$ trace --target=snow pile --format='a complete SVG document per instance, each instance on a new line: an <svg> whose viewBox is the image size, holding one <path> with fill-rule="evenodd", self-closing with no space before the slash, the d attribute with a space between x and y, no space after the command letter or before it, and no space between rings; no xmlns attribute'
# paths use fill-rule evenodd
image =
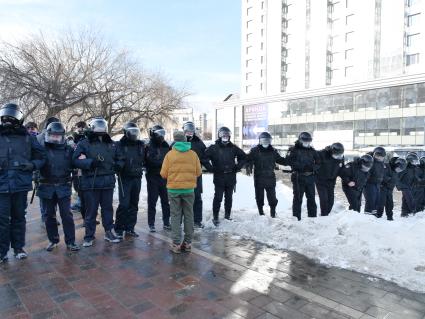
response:
<svg viewBox="0 0 425 319"><path fill-rule="evenodd" d="M267 203L265 207L266 216L259 216L256 205L252 178L238 173L237 191L234 195L232 221L223 221L218 229L213 226L211 209L214 189L211 175L204 175L204 213L206 225L206 230L224 232L248 238L282 249L292 250L319 261L324 264L354 270L386 279L413 290L425 292L425 213L420 213L414 217L403 219L399 217L399 212L395 212L395 221L390 222L384 217L380 219L370 216L345 210L344 204L336 203L333 211L329 217L307 218L305 203L303 209L301 223L292 217L291 207L292 203L292 190L286 186L279 183L277 187L277 194L279 202L277 209L278 218L272 220L268 215ZM224 215L222 205L220 220Z"/></svg>

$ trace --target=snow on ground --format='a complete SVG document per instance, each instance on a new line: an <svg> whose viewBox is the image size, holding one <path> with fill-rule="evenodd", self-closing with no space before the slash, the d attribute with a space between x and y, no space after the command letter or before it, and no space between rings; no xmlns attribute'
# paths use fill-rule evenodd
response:
<svg viewBox="0 0 425 319"><path fill-rule="evenodd" d="M420 213L414 217L403 219L399 217L399 212L395 212L394 221L390 222L384 217L380 219L370 216L346 210L345 203L336 203L333 211L329 217L307 218L305 202L303 208L302 219L299 223L292 215L292 189L278 182L277 193L279 203L277 209L278 218L274 219L270 218L265 208L266 216L259 216L256 205L252 178L238 173L238 182L232 212L233 221L222 220L219 228L215 228L212 222L212 213L211 209L214 190L211 174L206 174L203 181L204 189L204 219L206 223L206 231L226 232L234 235L252 239L280 249L295 251L327 265L350 269L382 278L388 280L415 291L425 292L425 213ZM224 217L223 206L220 213L220 219Z"/></svg>

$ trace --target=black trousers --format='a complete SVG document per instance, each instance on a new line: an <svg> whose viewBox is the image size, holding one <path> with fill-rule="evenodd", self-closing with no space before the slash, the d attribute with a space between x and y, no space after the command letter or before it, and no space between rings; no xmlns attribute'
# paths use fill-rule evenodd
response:
<svg viewBox="0 0 425 319"><path fill-rule="evenodd" d="M86 207L85 206L85 202L83 194L83 191L81 191L80 186L80 177L75 175L74 175L72 179L74 190L76 191L78 196L80 200L80 212L83 219L85 219L85 211Z"/></svg>
<svg viewBox="0 0 425 319"><path fill-rule="evenodd" d="M21 249L25 246L26 224L26 218L25 218L27 203L27 196L28 192L24 191L25 192L5 193L1 193L0 196L0 256L6 256L10 246L14 249Z"/></svg>
<svg viewBox="0 0 425 319"><path fill-rule="evenodd" d="M418 186L413 188L413 195L415 202L415 208L416 212L419 212L425 209L423 205L425 194L425 190L424 186Z"/></svg>
<svg viewBox="0 0 425 319"><path fill-rule="evenodd" d="M137 221L138 207L141 188L141 177L122 177L118 182L119 201L119 205L116 211L116 215L115 228L116 231L133 231Z"/></svg>
<svg viewBox="0 0 425 319"><path fill-rule="evenodd" d="M170 208L168 200L168 195L166 185L166 181L158 174L146 174L147 185L148 205L148 226L155 226L156 205L159 197L161 202L162 214L162 218L164 225L169 225L170 221Z"/></svg>
<svg viewBox="0 0 425 319"><path fill-rule="evenodd" d="M84 191L83 195L85 200L86 205L85 228L85 240L92 240L95 238L96 224L96 219L98 211L99 206L101 207L101 211L102 223L105 231L110 231L113 227L113 189L95 189L93 190L88 190Z"/></svg>
<svg viewBox="0 0 425 319"><path fill-rule="evenodd" d="M372 212L377 210L379 204L380 192L380 185L378 184L367 183L364 189L365 205L365 212L372 213Z"/></svg>
<svg viewBox="0 0 425 319"><path fill-rule="evenodd" d="M315 200L315 179L314 175L306 176L299 174L292 174L291 179L293 186L293 204L292 208L293 212L293 216L297 217L299 220L301 217L301 210L304 193L307 199L307 207L308 217L317 217L317 206Z"/></svg>
<svg viewBox="0 0 425 319"><path fill-rule="evenodd" d="M330 213L333 207L334 203L334 197L335 181L316 181L316 186L320 202L321 217L322 216L328 216Z"/></svg>
<svg viewBox="0 0 425 319"><path fill-rule="evenodd" d="M349 210L360 212L361 206L361 198L362 192L358 190L358 189L354 187L350 187L346 185L343 185L342 188L346 196L347 200L349 204Z"/></svg>
<svg viewBox="0 0 425 319"><path fill-rule="evenodd" d="M194 222L195 224L199 224L202 222L203 218L203 208L202 193L203 189L202 182L202 175L198 177L197 181L197 185L195 189L194 190L194 194L195 196L193 209L194 211Z"/></svg>
<svg viewBox="0 0 425 319"><path fill-rule="evenodd" d="M70 209L71 201L70 197L58 198L56 194L55 194L52 199L48 199L42 198L43 202L46 208L46 222L45 220L46 229L49 241L53 243L59 243L60 239L57 222L56 213L56 206L58 206L62 222L65 239L65 242L67 245L75 243L75 226L72 213Z"/></svg>
<svg viewBox="0 0 425 319"><path fill-rule="evenodd" d="M258 208L263 208L264 204L264 194L266 191L267 200L270 207L276 207L278 203L278 201L276 197L276 190L275 186L267 186L256 184L255 185L255 197Z"/></svg>
<svg viewBox="0 0 425 319"><path fill-rule="evenodd" d="M230 173L226 174L219 174L221 175L216 174L214 177L214 181L215 191L213 201L213 218L218 219L220 209L222 200L224 195L225 217L229 218L231 213L233 197L233 193L235 189L236 183L236 177L235 173Z"/></svg>
<svg viewBox="0 0 425 319"><path fill-rule="evenodd" d="M415 202L412 190L408 189L404 190L402 190L402 204L401 209L402 215L413 214L417 211L416 210Z"/></svg>
<svg viewBox="0 0 425 319"><path fill-rule="evenodd" d="M383 187L381 187L380 192L380 198L376 216L380 218L381 216L382 218L383 215L384 209L388 220L393 219L393 210L394 206L393 197L393 190Z"/></svg>

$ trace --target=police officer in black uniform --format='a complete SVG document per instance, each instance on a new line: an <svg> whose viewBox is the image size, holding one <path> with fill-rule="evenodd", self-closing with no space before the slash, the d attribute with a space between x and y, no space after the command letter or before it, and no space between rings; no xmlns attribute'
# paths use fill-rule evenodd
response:
<svg viewBox="0 0 425 319"><path fill-rule="evenodd" d="M115 231L118 237L122 238L124 234L130 237L140 237L134 229L137 222L138 207L144 166L145 162L145 146L144 142L140 140L140 130L136 123L128 122L123 127L123 136L117 144L118 151L123 157L123 167L119 169L118 181L119 205L116 212Z"/></svg>
<svg viewBox="0 0 425 319"><path fill-rule="evenodd" d="M25 244L27 195L32 188L32 172L40 168L45 163L45 152L34 136L30 136L23 125L23 114L18 105L10 103L0 107L0 117L1 121L0 130L0 264L8 260L7 254L10 246L13 248L15 257L19 259L27 258L27 254L24 249Z"/></svg>
<svg viewBox="0 0 425 319"><path fill-rule="evenodd" d="M376 147L370 155L373 155L374 163L370 171L367 183L364 190L365 204L365 214L376 214L379 202L380 192L380 187L383 180L385 166L384 161L386 154L386 150L382 147Z"/></svg>
<svg viewBox="0 0 425 319"><path fill-rule="evenodd" d="M270 213L272 218L276 218L276 207L278 203L276 196L276 174L275 176L276 163L282 165L287 165L286 159L280 155L278 151L271 145L272 139L271 135L267 132L262 132L259 136L259 141L258 145L252 148L247 156L247 164L246 169L248 177L254 168L254 180L255 194L258 210L260 215L264 215L263 205L264 207L264 192L266 192L268 203L270 207Z"/></svg>
<svg viewBox="0 0 425 319"><path fill-rule="evenodd" d="M406 169L398 174L398 178L397 189L402 192L402 196L401 217L407 217L416 213L416 204L414 196L414 189L418 184L419 180L418 171L419 159L416 153L408 153L405 158L407 163Z"/></svg>
<svg viewBox="0 0 425 319"><path fill-rule="evenodd" d="M207 148L206 153L207 159L211 162L207 169L213 172L214 176L213 180L215 188L213 203L213 222L215 226L219 226L219 213L222 200L224 194L225 200L224 206L225 210L225 219L231 220L232 198L236 185L236 173L240 171L246 164L246 154L238 147L230 141L231 133L230 129L226 127L221 127L218 131L218 140L212 145Z"/></svg>
<svg viewBox="0 0 425 319"><path fill-rule="evenodd" d="M414 189L414 195L416 206L416 212L420 212L424 210L425 192L425 157L421 157L419 160L419 165L417 166L418 182L415 186Z"/></svg>
<svg viewBox="0 0 425 319"><path fill-rule="evenodd" d="M311 146L312 138L309 132L301 132L294 146L289 149L287 157L288 163L291 167L293 172L291 176L291 180L293 185L293 216L300 220L301 220L301 207L304 194L306 195L307 203L308 217L317 217L317 206L315 200L315 175L320 166L320 160L316 150Z"/></svg>
<svg viewBox="0 0 425 319"><path fill-rule="evenodd" d="M187 141L191 143L191 149L197 154L201 164L206 168L210 165L205 155L206 147L202 140L197 136L196 132L196 128L193 122L189 121L184 124L182 128L186 137ZM203 190L202 175L197 178L197 185L194 191L195 196L194 205L194 228L202 228L205 226L202 224L203 216L203 207L202 194Z"/></svg>
<svg viewBox="0 0 425 319"><path fill-rule="evenodd" d="M347 198L349 205L349 210L353 210L359 212L361 208L361 198L362 192L367 182L369 176L369 172L373 165L373 157L367 153L359 158L355 158L352 162L347 163L340 171L340 175L342 182L342 188Z"/></svg>
<svg viewBox="0 0 425 319"><path fill-rule="evenodd" d="M56 216L56 206L58 206L62 222L65 238L65 242L68 250L77 251L81 248L75 244L75 227L72 213L70 207L72 188L71 184L72 160L73 149L66 144L65 135L65 129L61 122L53 122L48 125L44 135L45 139L45 146L47 158L46 162L40 170L40 183L38 189L37 194L44 203L46 210L46 221L45 221L49 244L46 250L51 252L58 244L60 239L58 231L58 226Z"/></svg>
<svg viewBox="0 0 425 319"><path fill-rule="evenodd" d="M389 163L385 163L384 174L383 180L380 187L380 195L378 207L376 217L379 218L383 217L384 209L388 220L391 221L393 220L393 209L394 205L393 198L393 192L395 187L398 182L398 174L402 172L406 168L407 164L405 160L401 158L397 157L392 157Z"/></svg>
<svg viewBox="0 0 425 319"><path fill-rule="evenodd" d="M148 225L151 232L156 232L155 225L156 205L159 196L161 202L163 226L164 230L171 230L170 221L170 208L168 200L168 195L166 185L166 181L160 176L160 172L164 158L170 149L169 145L165 140L166 131L161 125L155 125L149 130L150 140L146 148L146 175L148 199Z"/></svg>
<svg viewBox="0 0 425 319"><path fill-rule="evenodd" d="M320 202L321 216L328 216L332 209L334 204L334 193L336 181L340 171L344 164L344 146L340 143L333 143L333 144L318 152L320 160L320 167L317 171L316 180L316 186Z"/></svg>
<svg viewBox="0 0 425 319"><path fill-rule="evenodd" d="M105 231L104 239L109 242L116 243L121 241L115 234L113 230L113 193L115 185L115 171L120 165L119 161L122 160L118 153L116 145L108 134L108 129L107 122L102 118L94 118L90 123L87 138L78 143L77 147L73 155L73 162L76 167L82 169L82 175L80 181L80 187L83 193L86 207L85 226L86 231L83 246L88 247L92 246L95 238L96 224L96 218L99 204L101 208L102 223Z"/></svg>

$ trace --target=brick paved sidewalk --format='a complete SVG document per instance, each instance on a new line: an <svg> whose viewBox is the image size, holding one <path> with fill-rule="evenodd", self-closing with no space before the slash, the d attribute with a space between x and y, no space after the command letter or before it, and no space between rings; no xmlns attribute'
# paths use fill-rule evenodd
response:
<svg viewBox="0 0 425 319"><path fill-rule="evenodd" d="M27 246L29 257L26 261L10 260L8 264L0 266L0 318L147 318L151 319L172 318L206 319L211 318L286 318L290 319L303 318L403 318L425 318L425 295L414 293L382 280L370 280L366 276L353 272L319 265L298 254L278 251L255 242L206 231L197 234L192 254L172 255L168 250L169 240L165 231L151 235L141 226L145 221L144 215L140 220L141 237L136 240L127 240L119 245L104 243L102 231L98 228L97 241L94 247L83 249L78 253L68 253L62 243L54 253L48 253L44 250L47 240L37 214L33 211L29 216ZM83 235L81 220L76 213L77 239L81 242Z"/></svg>

